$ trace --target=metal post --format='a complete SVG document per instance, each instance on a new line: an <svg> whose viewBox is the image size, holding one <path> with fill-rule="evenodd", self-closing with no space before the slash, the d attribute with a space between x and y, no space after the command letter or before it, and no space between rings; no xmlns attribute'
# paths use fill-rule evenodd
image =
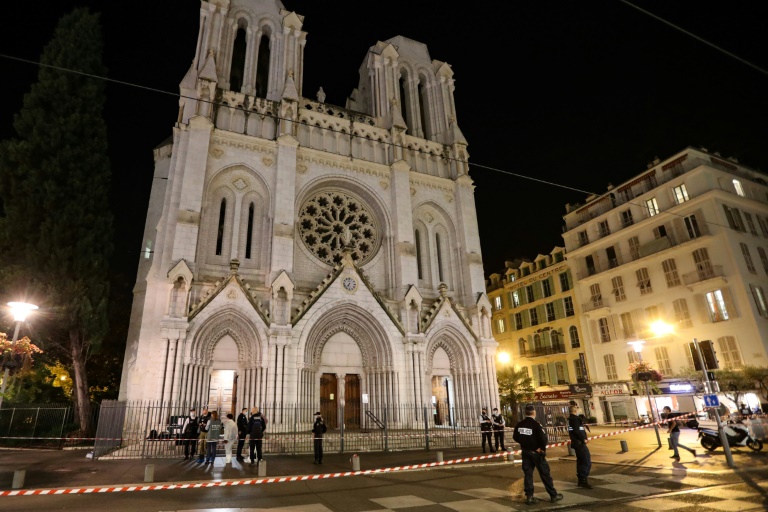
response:
<svg viewBox="0 0 768 512"><path fill-rule="evenodd" d="M719 411L716 411L715 417L718 429L719 436L724 450L728 466L732 468L735 467L732 455L726 434L725 434L720 416ZM698 357L703 373L703 379L707 393L710 393L712 388L709 379L707 370L701 349L697 338L693 338L693 341L696 348Z"/></svg>
<svg viewBox="0 0 768 512"><path fill-rule="evenodd" d="M424 415L424 423L425 445L425 449L428 450L430 445L429 438L429 428L428 423L427 406L425 405L423 409Z"/></svg>
<svg viewBox="0 0 768 512"><path fill-rule="evenodd" d="M2 383L0 386L0 409L2 406L3 400L7 385L7 382L9 378L9 369L7 366L4 370ZM16 321L14 333L12 341L12 346L16 344L18 337L21 321Z"/></svg>
<svg viewBox="0 0 768 512"><path fill-rule="evenodd" d="M34 440L35 435L39 417L40 410L39 406L36 413L35 422L33 426L32 436L31 437L29 446L31 447Z"/></svg>
<svg viewBox="0 0 768 512"><path fill-rule="evenodd" d="M655 433L657 440L659 449L662 445L660 438L659 430L654 415L653 410L653 406L651 402L650 393L650 385L646 380L645 384L646 394L648 401L649 408L649 412L651 416L651 420L654 426ZM642 362L642 352L637 352L640 362Z"/></svg>

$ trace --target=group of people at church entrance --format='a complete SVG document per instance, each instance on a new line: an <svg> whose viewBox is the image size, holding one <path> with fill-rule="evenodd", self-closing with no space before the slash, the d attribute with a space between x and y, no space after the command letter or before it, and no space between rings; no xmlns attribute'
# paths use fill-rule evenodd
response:
<svg viewBox="0 0 768 512"><path fill-rule="evenodd" d="M250 437L250 463L254 464L263 459L262 447L263 437L268 421L262 415L257 407L251 408L251 415L247 414L248 409L244 407L235 422L233 414L228 413L223 421L219 419L217 412L204 407L199 418L194 407L190 410L182 425L182 436L184 440L184 460L197 457L197 463L213 464L216 457L219 442L223 442L225 451L225 463L230 464L232 460L232 450L237 440L236 461L245 462L242 453L246 438Z"/></svg>

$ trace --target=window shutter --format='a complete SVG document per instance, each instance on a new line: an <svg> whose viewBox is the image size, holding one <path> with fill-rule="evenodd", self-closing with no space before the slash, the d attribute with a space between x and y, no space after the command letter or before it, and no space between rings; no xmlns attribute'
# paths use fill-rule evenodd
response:
<svg viewBox="0 0 768 512"><path fill-rule="evenodd" d="M571 381L570 377L569 376L569 372L567 362L562 362L558 364L561 364L563 369L563 373L565 377L566 382L570 383Z"/></svg>
<svg viewBox="0 0 768 512"><path fill-rule="evenodd" d="M522 324L523 328L526 328L531 326L530 321L530 317L527 311L523 311L521 312Z"/></svg>
<svg viewBox="0 0 768 512"><path fill-rule="evenodd" d="M545 305L538 305L540 306L536 306L537 313L539 321L539 324L543 324L547 323L546 309Z"/></svg>
<svg viewBox="0 0 768 512"><path fill-rule="evenodd" d="M677 216L673 219L674 233L674 239L679 242L689 239L685 225L682 217Z"/></svg>
<svg viewBox="0 0 768 512"><path fill-rule="evenodd" d="M540 385L539 373L538 369L538 365L533 365L532 368L533 379L534 387L539 387Z"/></svg>
<svg viewBox="0 0 768 512"><path fill-rule="evenodd" d="M557 374L555 364L554 362L547 364L549 383L552 387L553 386L558 384Z"/></svg>
<svg viewBox="0 0 768 512"><path fill-rule="evenodd" d="M724 301L726 309L729 319L735 318L739 317L729 288L723 288L722 291Z"/></svg>
<svg viewBox="0 0 768 512"><path fill-rule="evenodd" d="M542 298L543 298L543 293L542 284L539 280L538 282L533 283L533 292L534 300L538 300Z"/></svg>
<svg viewBox="0 0 768 512"><path fill-rule="evenodd" d="M525 288L526 287L521 287L517 289L520 305L528 304L527 303L527 294Z"/></svg>
<svg viewBox="0 0 768 512"><path fill-rule="evenodd" d="M556 300L555 302L554 300L555 317L556 319L560 319L565 317L565 313L563 301L561 300Z"/></svg>
<svg viewBox="0 0 768 512"><path fill-rule="evenodd" d="M701 294L696 294L694 297L694 302L696 306L697 311L700 317L700 321L705 324L712 322L708 307L706 301L705 295Z"/></svg>
<svg viewBox="0 0 768 512"><path fill-rule="evenodd" d="M508 323L510 332L518 330L517 329L516 323L515 321L514 314L510 314L508 318Z"/></svg>
<svg viewBox="0 0 768 512"><path fill-rule="evenodd" d="M620 319L617 314L613 314L608 317L608 324L609 332L611 337L611 341L614 341L618 339L617 332L617 326L619 325Z"/></svg>

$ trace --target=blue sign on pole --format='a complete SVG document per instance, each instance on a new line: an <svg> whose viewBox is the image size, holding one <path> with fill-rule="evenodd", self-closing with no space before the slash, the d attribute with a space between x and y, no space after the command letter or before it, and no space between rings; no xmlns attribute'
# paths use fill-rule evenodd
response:
<svg viewBox="0 0 768 512"><path fill-rule="evenodd" d="M718 396L715 394L709 394L703 396L705 407L719 407L720 403L719 402Z"/></svg>

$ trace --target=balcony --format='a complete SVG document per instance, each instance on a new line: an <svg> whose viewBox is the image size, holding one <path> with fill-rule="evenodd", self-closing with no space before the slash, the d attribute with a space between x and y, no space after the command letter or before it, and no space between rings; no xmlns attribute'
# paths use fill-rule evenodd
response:
<svg viewBox="0 0 768 512"><path fill-rule="evenodd" d="M721 265L709 265L698 269L697 271L683 274L683 281L687 286L717 278L724 278L723 269Z"/></svg>
<svg viewBox="0 0 768 512"><path fill-rule="evenodd" d="M582 304L582 311L586 313L587 312L596 310L607 306L602 299L601 295L592 297L589 301Z"/></svg>
<svg viewBox="0 0 768 512"><path fill-rule="evenodd" d="M639 256L642 258L657 253L674 246L677 245L675 239L671 234L667 234L652 241L639 246Z"/></svg>
<svg viewBox="0 0 768 512"><path fill-rule="evenodd" d="M520 357L532 358L546 356L556 354L562 354L566 353L565 345L558 343L551 346L536 347L532 349L521 350Z"/></svg>

